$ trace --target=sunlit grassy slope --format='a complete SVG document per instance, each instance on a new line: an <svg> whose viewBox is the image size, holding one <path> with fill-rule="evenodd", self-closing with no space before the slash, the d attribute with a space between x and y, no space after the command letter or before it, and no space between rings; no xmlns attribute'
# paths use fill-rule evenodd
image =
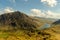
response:
<svg viewBox="0 0 60 40"><path fill-rule="evenodd" d="M60 40L59 36L60 38L60 34L59 31L55 31L58 30L60 30L59 28L60 26L59 27L58 25L47 29L42 30L38 30L32 31L20 29L21 30L9 31L3 31L5 30L1 31L0 32L0 40Z"/></svg>
<svg viewBox="0 0 60 40"><path fill-rule="evenodd" d="M60 40L59 36L60 38L60 35L58 31L55 31L59 29L59 26L58 25L47 29L42 30L38 30L32 31L20 29L21 30L9 31L0 31L0 40Z"/></svg>
<svg viewBox="0 0 60 40"><path fill-rule="evenodd" d="M50 33L42 31L38 31L32 32L24 30L19 30L14 32L10 31L12 32L2 31L0 33L0 40L56 40L56 39L53 34L51 35Z"/></svg>
<svg viewBox="0 0 60 40"><path fill-rule="evenodd" d="M14 12L6 14L0 15L0 40L56 40L60 40L59 38L60 36L60 34L57 33L59 32L55 30L58 30L60 25L58 26L59 25L55 26L51 26L51 28L46 29L42 30L38 30L37 28L45 24L46 23L51 24L52 22L52 21L40 19L42 18L39 19L37 18L38 19L32 18L18 11L16 12Z"/></svg>

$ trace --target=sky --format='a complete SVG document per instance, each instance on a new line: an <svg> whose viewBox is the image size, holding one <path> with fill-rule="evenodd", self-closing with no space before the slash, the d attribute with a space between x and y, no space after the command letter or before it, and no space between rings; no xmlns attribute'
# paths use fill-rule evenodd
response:
<svg viewBox="0 0 60 40"><path fill-rule="evenodd" d="M10 12L19 11L23 12L31 16L35 16L49 18L56 18L60 19L60 0L0 0L0 14L6 13Z"/></svg>

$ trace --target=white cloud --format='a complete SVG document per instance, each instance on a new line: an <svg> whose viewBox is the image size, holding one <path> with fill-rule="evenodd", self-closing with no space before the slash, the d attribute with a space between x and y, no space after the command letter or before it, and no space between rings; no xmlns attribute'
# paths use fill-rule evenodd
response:
<svg viewBox="0 0 60 40"><path fill-rule="evenodd" d="M41 0L41 2L46 3L48 6L53 7L57 5L57 0Z"/></svg>
<svg viewBox="0 0 60 40"><path fill-rule="evenodd" d="M46 17L49 18L58 18L58 14L59 16L60 14L55 13L49 10L47 11L46 12Z"/></svg>
<svg viewBox="0 0 60 40"><path fill-rule="evenodd" d="M37 9L31 9L31 13L32 12L35 14L41 13L41 10Z"/></svg>
<svg viewBox="0 0 60 40"><path fill-rule="evenodd" d="M14 12L14 10L10 7L6 7L4 10L5 13Z"/></svg>
<svg viewBox="0 0 60 40"><path fill-rule="evenodd" d="M43 12L41 10L37 9L31 9L31 15L34 16L41 16L39 17L45 16Z"/></svg>
<svg viewBox="0 0 60 40"><path fill-rule="evenodd" d="M7 13L8 13L16 11L12 9L14 8L8 7L5 8L0 10L0 14Z"/></svg>
<svg viewBox="0 0 60 40"><path fill-rule="evenodd" d="M37 9L31 9L31 16L35 16L47 18L58 18L59 19L60 18L60 14L58 12L58 14L51 11L50 10L42 12L44 11Z"/></svg>

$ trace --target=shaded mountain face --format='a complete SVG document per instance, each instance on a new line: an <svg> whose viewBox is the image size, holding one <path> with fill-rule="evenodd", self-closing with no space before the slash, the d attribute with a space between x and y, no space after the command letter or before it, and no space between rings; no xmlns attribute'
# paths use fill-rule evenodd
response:
<svg viewBox="0 0 60 40"><path fill-rule="evenodd" d="M0 30L7 30L20 29L24 29L31 30L35 29L38 25L34 20L33 22L33 19L28 16L27 15L22 13L18 11L15 12L7 13L0 15Z"/></svg>
<svg viewBox="0 0 60 40"><path fill-rule="evenodd" d="M56 25L60 24L60 20L54 22L51 24Z"/></svg>

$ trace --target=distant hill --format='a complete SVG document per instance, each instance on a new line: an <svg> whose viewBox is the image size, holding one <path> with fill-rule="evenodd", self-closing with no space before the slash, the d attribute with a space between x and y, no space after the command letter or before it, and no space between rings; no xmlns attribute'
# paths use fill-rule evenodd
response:
<svg viewBox="0 0 60 40"><path fill-rule="evenodd" d="M56 25L60 24L60 20L58 20L56 21L51 24Z"/></svg>
<svg viewBox="0 0 60 40"><path fill-rule="evenodd" d="M35 16L34 18L36 18L44 20L53 21L53 22L59 19L50 18L38 17Z"/></svg>
<svg viewBox="0 0 60 40"><path fill-rule="evenodd" d="M32 18L38 22L40 22L40 25L43 25L47 23L47 24L51 24L57 20L59 19L48 18L38 17L34 16L36 17L30 17Z"/></svg>
<svg viewBox="0 0 60 40"><path fill-rule="evenodd" d="M0 30L9 30L22 29L33 30L34 29L38 26L37 22L35 22L32 18L21 12L17 11L15 12L7 13L0 15Z"/></svg>

